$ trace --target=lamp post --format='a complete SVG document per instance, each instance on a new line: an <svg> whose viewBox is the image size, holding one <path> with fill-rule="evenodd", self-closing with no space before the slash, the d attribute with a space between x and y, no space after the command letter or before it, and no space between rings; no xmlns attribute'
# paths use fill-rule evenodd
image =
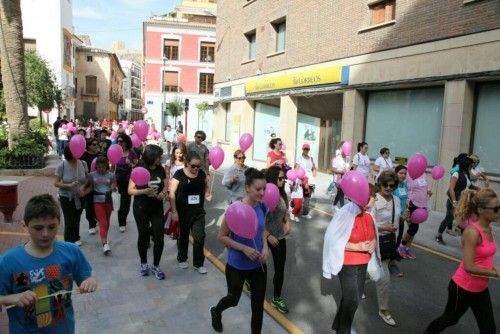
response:
<svg viewBox="0 0 500 334"><path fill-rule="evenodd" d="M162 132L165 126L165 119L166 115L165 114L167 109L166 106L166 92L165 81L164 83L165 78L164 71L165 73L166 61L169 59L164 55L162 59L163 61L162 81L163 99L163 101L161 109L161 126L160 128Z"/></svg>

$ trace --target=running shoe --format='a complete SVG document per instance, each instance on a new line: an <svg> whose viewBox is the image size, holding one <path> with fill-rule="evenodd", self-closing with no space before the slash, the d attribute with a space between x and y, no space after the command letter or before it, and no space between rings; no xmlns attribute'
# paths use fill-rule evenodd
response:
<svg viewBox="0 0 500 334"><path fill-rule="evenodd" d="M393 275L397 277L403 277L404 275L400 270L396 263L391 262L390 264L389 262L389 271L391 275Z"/></svg>
<svg viewBox="0 0 500 334"><path fill-rule="evenodd" d="M312 219L312 216L309 214L305 215L302 215L302 217L308 219Z"/></svg>
<svg viewBox="0 0 500 334"><path fill-rule="evenodd" d="M223 327L221 319L221 314L217 313L215 309L215 307L211 307L210 310L211 317L212 321L212 325L213 329L217 332L223 332Z"/></svg>
<svg viewBox="0 0 500 334"><path fill-rule="evenodd" d="M152 266L151 269L155 276L158 280L162 280L165 279L165 275L163 271L158 267L156 266Z"/></svg>
<svg viewBox="0 0 500 334"><path fill-rule="evenodd" d="M284 314L288 313L289 311L283 299L284 298L279 297L277 298L273 298L272 301L272 306L274 307L280 312Z"/></svg>
<svg viewBox="0 0 500 334"><path fill-rule="evenodd" d="M178 267L179 265L179 268L183 269L187 269L189 266L188 262L186 261L182 262L179 262Z"/></svg>
<svg viewBox="0 0 500 334"><path fill-rule="evenodd" d="M141 276L148 276L149 274L149 267L147 263L145 263L140 265L140 270L139 272Z"/></svg>
<svg viewBox="0 0 500 334"><path fill-rule="evenodd" d="M197 273L203 274L207 274L207 269L203 266L201 266L195 269L199 272Z"/></svg>
<svg viewBox="0 0 500 334"><path fill-rule="evenodd" d="M96 233L96 228L90 228L88 232L90 236L91 235L95 235Z"/></svg>
<svg viewBox="0 0 500 334"><path fill-rule="evenodd" d="M126 227L124 226L120 226L119 229L120 232L123 233L126 231Z"/></svg>
<svg viewBox="0 0 500 334"><path fill-rule="evenodd" d="M443 239L442 236L436 236L435 241L444 246L446 246L446 244Z"/></svg>
<svg viewBox="0 0 500 334"><path fill-rule="evenodd" d="M409 247L406 247L406 254L408 259L414 260L416 259L416 255L411 251Z"/></svg>
<svg viewBox="0 0 500 334"><path fill-rule="evenodd" d="M108 255L111 251L110 247L108 243L105 243L103 246L103 253L104 255Z"/></svg>
<svg viewBox="0 0 500 334"><path fill-rule="evenodd" d="M395 320L392 317L389 313L385 314L381 311L379 311L379 315L385 323L391 326L395 326L396 324Z"/></svg>
<svg viewBox="0 0 500 334"><path fill-rule="evenodd" d="M403 245L400 245L397 250L401 258L406 259L408 258L407 249L407 247Z"/></svg>

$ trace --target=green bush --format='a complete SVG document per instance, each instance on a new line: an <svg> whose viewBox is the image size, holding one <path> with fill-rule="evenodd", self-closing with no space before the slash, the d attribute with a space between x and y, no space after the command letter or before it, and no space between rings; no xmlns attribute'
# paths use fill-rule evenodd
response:
<svg viewBox="0 0 500 334"><path fill-rule="evenodd" d="M6 146L0 148L0 168L5 169L35 169L44 167L44 156L47 151L47 137L38 131L34 131L30 133L30 135L21 137L16 140L16 145L13 150L9 150Z"/></svg>

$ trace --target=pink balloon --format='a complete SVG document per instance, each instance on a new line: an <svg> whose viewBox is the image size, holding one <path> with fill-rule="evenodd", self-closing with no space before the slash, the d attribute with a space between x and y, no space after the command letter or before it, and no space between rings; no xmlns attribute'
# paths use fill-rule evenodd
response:
<svg viewBox="0 0 500 334"><path fill-rule="evenodd" d="M215 146L210 149L209 154L209 160L214 169L218 169L220 167L224 160L224 152L220 146Z"/></svg>
<svg viewBox="0 0 500 334"><path fill-rule="evenodd" d="M286 146L283 142L281 146L281 151L285 151L286 150Z"/></svg>
<svg viewBox="0 0 500 334"><path fill-rule="evenodd" d="M91 163L90 170L90 172L92 172L96 171L96 162L97 158L94 158Z"/></svg>
<svg viewBox="0 0 500 334"><path fill-rule="evenodd" d="M156 140L158 140L160 138L160 134L156 131L152 133L153 138Z"/></svg>
<svg viewBox="0 0 500 334"><path fill-rule="evenodd" d="M245 133L240 137L239 141L240 149L243 153L244 152L253 144L253 136L249 133Z"/></svg>
<svg viewBox="0 0 500 334"><path fill-rule="evenodd" d="M303 168L301 166L299 169L295 170L295 173L298 179L303 179L305 175L305 172Z"/></svg>
<svg viewBox="0 0 500 334"><path fill-rule="evenodd" d="M80 159L80 158L83 154L85 151L86 145L85 138L81 135L78 134L71 137L69 144L70 150L72 154L75 159Z"/></svg>
<svg viewBox="0 0 500 334"><path fill-rule="evenodd" d="M67 124L63 124L61 127L66 130L67 128L68 130L68 125Z"/></svg>
<svg viewBox="0 0 500 334"><path fill-rule="evenodd" d="M236 201L229 206L225 214L226 223L231 231L235 234L241 237L249 239L253 239L257 236L258 225L257 216L253 208L247 204L240 201Z"/></svg>
<svg viewBox="0 0 500 334"><path fill-rule="evenodd" d="M437 165L433 167L431 171L432 178L435 180L439 180L440 179L444 176L445 172L445 170L443 166L441 165Z"/></svg>
<svg viewBox="0 0 500 334"><path fill-rule="evenodd" d="M186 136L185 135L181 133L182 134L178 134L177 137L177 142L181 143L186 144L187 140Z"/></svg>
<svg viewBox="0 0 500 334"><path fill-rule="evenodd" d="M72 122L68 122L67 125L68 127L73 128L74 127L74 123Z"/></svg>
<svg viewBox="0 0 500 334"><path fill-rule="evenodd" d="M342 151L345 156L349 156L351 154L352 148L352 143L349 139L348 141L345 141L342 145Z"/></svg>
<svg viewBox="0 0 500 334"><path fill-rule="evenodd" d="M123 150L120 144L114 144L110 146L107 152L107 156L109 161L113 164L117 164L123 155Z"/></svg>
<svg viewBox="0 0 500 334"><path fill-rule="evenodd" d="M131 175L131 179L136 185L141 186L147 185L150 180L150 173L146 168L142 167L137 167L132 170Z"/></svg>
<svg viewBox="0 0 500 334"><path fill-rule="evenodd" d="M117 136L117 132L113 130L111 133L110 137L111 139L115 139Z"/></svg>
<svg viewBox="0 0 500 334"><path fill-rule="evenodd" d="M140 138L139 140L139 138L135 133L130 136L132 143L133 147L135 148L140 146L142 142Z"/></svg>
<svg viewBox="0 0 500 334"><path fill-rule="evenodd" d="M149 126L147 122L143 120L137 120L134 126L134 132L141 140L145 140L148 134L149 128Z"/></svg>
<svg viewBox="0 0 500 334"><path fill-rule="evenodd" d="M280 200L280 195L278 187L275 184L271 183L267 183L262 202L263 201L272 213L275 210Z"/></svg>
<svg viewBox="0 0 500 334"><path fill-rule="evenodd" d="M294 170L290 169L290 171L289 169L286 175L288 180L292 181L292 182L296 180L297 178L296 172Z"/></svg>
<svg viewBox="0 0 500 334"><path fill-rule="evenodd" d="M427 159L424 154L418 153L416 153L412 155L408 161L408 173L411 178L415 180L416 179L422 175L425 171L427 167Z"/></svg>
<svg viewBox="0 0 500 334"><path fill-rule="evenodd" d="M357 171L348 171L342 178L340 183L340 187L346 196L352 201L361 207L365 207L368 203L369 197L369 187L368 182L365 176L361 172Z"/></svg>
<svg viewBox="0 0 500 334"><path fill-rule="evenodd" d="M419 208L412 212L410 219L412 223L416 224L420 224L426 221L428 217L428 211L424 208Z"/></svg>

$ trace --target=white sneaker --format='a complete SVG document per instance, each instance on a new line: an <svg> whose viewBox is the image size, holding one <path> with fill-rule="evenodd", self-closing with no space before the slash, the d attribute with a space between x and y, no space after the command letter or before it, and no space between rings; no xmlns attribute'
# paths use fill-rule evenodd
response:
<svg viewBox="0 0 500 334"><path fill-rule="evenodd" d="M90 236L91 235L95 235L96 233L96 228L90 228L88 232Z"/></svg>
<svg viewBox="0 0 500 334"><path fill-rule="evenodd" d="M302 215L302 217L307 219L311 219L313 217L309 214L305 215Z"/></svg>
<svg viewBox="0 0 500 334"><path fill-rule="evenodd" d="M295 216L294 219L295 222L300 222L300 220L298 216Z"/></svg>
<svg viewBox="0 0 500 334"><path fill-rule="evenodd" d="M103 251L104 255L108 255L111 251L110 247L108 243L105 243L103 246Z"/></svg>
<svg viewBox="0 0 500 334"><path fill-rule="evenodd" d="M291 211L290 214L290 220L293 221L295 220L295 217L293 213Z"/></svg>
<svg viewBox="0 0 500 334"><path fill-rule="evenodd" d="M83 243L79 240L75 241L74 244L78 246L79 248L82 244Z"/></svg>
<svg viewBox="0 0 500 334"><path fill-rule="evenodd" d="M184 261L185 262L181 262L178 264L179 268L183 269L187 269L189 266L188 262Z"/></svg>
<svg viewBox="0 0 500 334"><path fill-rule="evenodd" d="M120 232L122 233L126 231L126 227L124 226L120 226L119 229Z"/></svg>
<svg viewBox="0 0 500 334"><path fill-rule="evenodd" d="M207 269L205 267L201 266L201 267L196 268L199 273L202 274L207 274Z"/></svg>

